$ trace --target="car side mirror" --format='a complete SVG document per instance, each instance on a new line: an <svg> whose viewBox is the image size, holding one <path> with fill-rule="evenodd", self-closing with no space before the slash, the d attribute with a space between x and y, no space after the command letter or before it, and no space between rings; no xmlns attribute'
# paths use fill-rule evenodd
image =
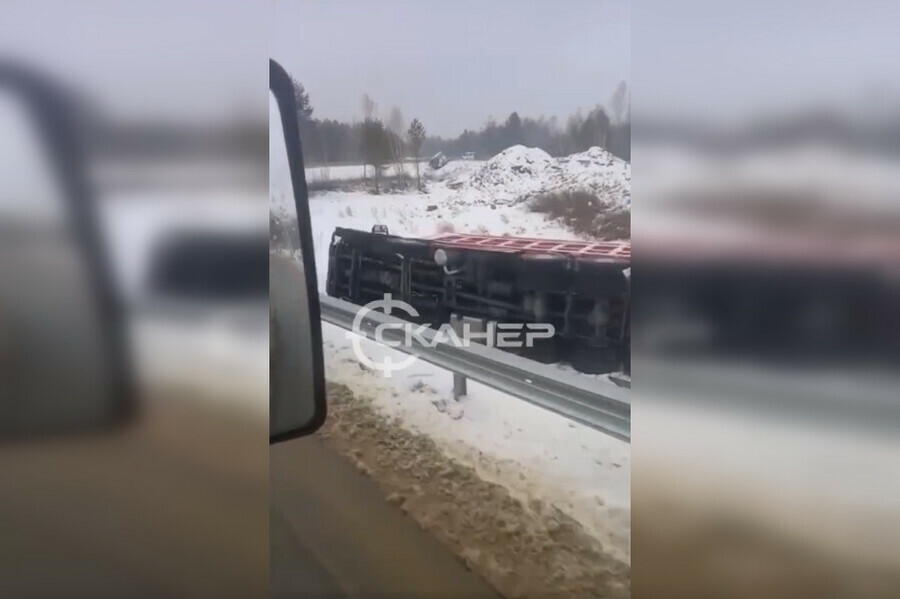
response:
<svg viewBox="0 0 900 599"><path fill-rule="evenodd" d="M122 319L94 214L93 198L89 191L76 124L63 92L33 72L17 66L0 64L0 438L19 438L90 429L116 422L132 412L133 402Z"/></svg>
<svg viewBox="0 0 900 599"><path fill-rule="evenodd" d="M270 174L270 227L269 272L270 326L270 444L312 433L324 422L326 414L323 351L318 291L305 175L299 131L299 113L292 79L277 62L270 60L269 162Z"/></svg>

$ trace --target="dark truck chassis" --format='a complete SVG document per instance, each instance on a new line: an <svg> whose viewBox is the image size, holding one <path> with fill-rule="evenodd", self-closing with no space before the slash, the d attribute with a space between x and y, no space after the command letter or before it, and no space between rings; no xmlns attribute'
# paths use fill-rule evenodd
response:
<svg viewBox="0 0 900 599"><path fill-rule="evenodd" d="M326 291L329 295L360 305L383 299L386 293L413 306L421 316L408 319L435 327L450 322L451 315L474 318L486 323L550 323L556 328L551 339L537 339L532 346L509 350L545 363L567 362L584 373L603 373L630 369L629 290L630 245L557 241L466 235L450 235L432 239L412 239L387 234L386 228L376 226L373 233L337 227L331 239Z"/></svg>

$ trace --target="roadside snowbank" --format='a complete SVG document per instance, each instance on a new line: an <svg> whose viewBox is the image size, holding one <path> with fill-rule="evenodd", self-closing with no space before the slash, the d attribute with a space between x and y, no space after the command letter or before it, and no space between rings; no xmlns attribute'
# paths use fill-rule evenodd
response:
<svg viewBox="0 0 900 599"><path fill-rule="evenodd" d="M355 392L368 396L374 406L389 418L397 418L403 427L432 438L441 450L462 464L474 468L483 479L506 487L512 494L526 503L537 500L555 508L581 524L589 534L600 540L606 552L625 563L630 563L630 445L513 397L471 381L468 385L468 395L457 402L452 398L452 374L421 360L387 378L360 365L352 346L352 333L323 322L326 378L331 382L344 384ZM362 349L368 357L379 362L387 355L399 363L406 354L361 338Z"/></svg>
<svg viewBox="0 0 900 599"><path fill-rule="evenodd" d="M610 554L601 542L570 517L540 499L523 500L512 494L506 486L488 481L474 469L449 456L431 437L413 432L373 405L371 398L341 385L330 383L328 387L329 417L319 434L327 445L345 456L361 474L375 478L387 503L395 506L437 537L471 569L487 580L505 597L587 597L624 598L629 596L630 566Z"/></svg>

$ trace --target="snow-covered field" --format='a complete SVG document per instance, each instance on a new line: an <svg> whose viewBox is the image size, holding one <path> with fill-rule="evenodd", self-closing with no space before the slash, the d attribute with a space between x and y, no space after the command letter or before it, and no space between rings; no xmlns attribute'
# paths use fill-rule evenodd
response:
<svg viewBox="0 0 900 599"><path fill-rule="evenodd" d="M307 183L315 183L331 181L349 181L375 176L372 166L356 165L313 166L305 168ZM415 177L415 162L407 162L400 165L404 173L412 177ZM394 177L397 173L397 165L390 165L385 171L385 175ZM423 160L420 164L420 174L428 168L427 163Z"/></svg>

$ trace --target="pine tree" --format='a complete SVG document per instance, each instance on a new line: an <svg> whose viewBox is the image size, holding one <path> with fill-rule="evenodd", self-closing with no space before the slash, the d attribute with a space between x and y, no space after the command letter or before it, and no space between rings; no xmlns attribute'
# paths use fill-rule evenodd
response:
<svg viewBox="0 0 900 599"><path fill-rule="evenodd" d="M302 120L304 119L308 120L311 119L313 112L313 108L310 102L309 95L305 90L304 86L298 81L294 80L294 85L295 95L298 106L298 110Z"/></svg>

